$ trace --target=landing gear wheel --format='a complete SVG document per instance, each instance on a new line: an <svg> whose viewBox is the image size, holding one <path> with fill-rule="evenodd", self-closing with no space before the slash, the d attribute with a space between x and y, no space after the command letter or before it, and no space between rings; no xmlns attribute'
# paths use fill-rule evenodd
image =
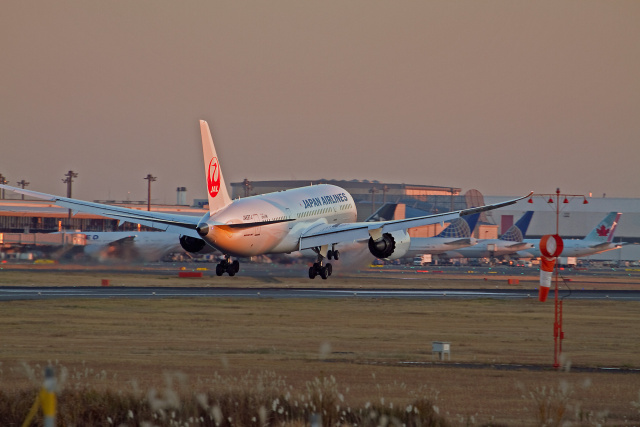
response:
<svg viewBox="0 0 640 427"><path fill-rule="evenodd" d="M332 265L329 263L327 263L325 269L326 267L327 273L327 275L330 276L332 275Z"/></svg>
<svg viewBox="0 0 640 427"><path fill-rule="evenodd" d="M320 273L319 271L320 277L324 280L326 280L328 277L328 270L326 266L322 266L324 267L320 267Z"/></svg>
<svg viewBox="0 0 640 427"><path fill-rule="evenodd" d="M336 261L340 259L339 258L340 254L338 250L334 250L333 253L333 257Z"/></svg>
<svg viewBox="0 0 640 427"><path fill-rule="evenodd" d="M310 279L314 279L315 278L317 274L316 270L315 265L311 267L309 267L309 277Z"/></svg>
<svg viewBox="0 0 640 427"><path fill-rule="evenodd" d="M222 264L218 264L216 267L216 274L217 276L221 276L223 275L225 270L223 265Z"/></svg>
<svg viewBox="0 0 640 427"><path fill-rule="evenodd" d="M332 250L328 250L327 255L327 259L330 260L331 260L333 256L333 252L335 251Z"/></svg>
<svg viewBox="0 0 640 427"><path fill-rule="evenodd" d="M240 268L240 265L238 260L234 260L231 265L233 267L234 273L238 273Z"/></svg>
<svg viewBox="0 0 640 427"><path fill-rule="evenodd" d="M233 277L236 273L236 271L233 264L229 264L226 270L229 275L229 276Z"/></svg>

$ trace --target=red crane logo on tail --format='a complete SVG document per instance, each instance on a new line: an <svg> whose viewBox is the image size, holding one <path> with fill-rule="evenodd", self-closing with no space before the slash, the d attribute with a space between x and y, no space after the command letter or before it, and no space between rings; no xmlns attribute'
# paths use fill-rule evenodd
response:
<svg viewBox="0 0 640 427"><path fill-rule="evenodd" d="M217 157L213 157L209 164L207 178L207 183L209 195L214 199L220 191L220 180L221 178L219 165Z"/></svg>

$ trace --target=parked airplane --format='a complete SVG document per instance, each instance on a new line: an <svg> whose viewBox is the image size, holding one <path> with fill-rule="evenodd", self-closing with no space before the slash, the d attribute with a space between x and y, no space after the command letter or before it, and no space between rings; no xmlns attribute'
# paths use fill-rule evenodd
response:
<svg viewBox="0 0 640 427"><path fill-rule="evenodd" d="M614 212L609 212L589 234L582 239L573 239L563 240L564 246L563 250L560 256L565 257L583 257L608 251L621 248L626 242L613 243L613 238L616 228L622 213ZM518 252L519 258L536 258L541 256L539 245L540 239L524 239L525 242L533 244L533 248Z"/></svg>
<svg viewBox="0 0 640 427"><path fill-rule="evenodd" d="M324 280L332 273L331 263L324 263L325 259L339 258L339 252L334 248L337 244L345 242L368 241L369 250L375 257L391 259L403 257L410 246L410 239L406 229L442 222L448 222L461 217L514 204L530 195L495 204L414 218L373 222L355 222L357 215L355 203L351 195L345 190L337 186L327 184L305 187L233 200L229 197L209 128L208 124L201 120L200 125L209 204L209 212L202 217L196 217L138 210L83 201L2 185L0 187L17 193L51 201L60 206L76 211L82 211L117 219L121 222L131 222L181 234L180 243L186 251L197 252L209 245L226 255L216 269L216 274L221 275L226 272L233 277L239 270L239 262L230 258L275 253L285 253L312 248L317 255L317 260L309 270L309 277L313 279L319 274Z"/></svg>
<svg viewBox="0 0 640 427"><path fill-rule="evenodd" d="M115 231L111 232L86 232L78 233L86 235L86 245L84 248L84 254L92 258L102 261L115 259L126 260L132 260L155 261L162 259L165 255L176 252L180 252L184 253L180 240L180 235L173 233L149 231Z"/></svg>
<svg viewBox="0 0 640 427"><path fill-rule="evenodd" d="M476 245L459 249L454 251L447 251L439 255L440 258L507 258L519 251L535 247L532 243L523 241L530 222L533 215L533 211L527 211L519 220L502 235L497 239L488 239L478 240Z"/></svg>

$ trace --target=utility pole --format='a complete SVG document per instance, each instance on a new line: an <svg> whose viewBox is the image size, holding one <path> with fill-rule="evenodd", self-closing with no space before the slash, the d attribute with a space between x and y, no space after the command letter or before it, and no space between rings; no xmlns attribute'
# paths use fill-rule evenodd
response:
<svg viewBox="0 0 640 427"><path fill-rule="evenodd" d="M157 180L157 177L155 177L150 174L149 174L144 178L142 179L148 180L148 209L146 210L150 211L151 190L151 183Z"/></svg>
<svg viewBox="0 0 640 427"><path fill-rule="evenodd" d="M70 170L63 176L67 177L61 181L66 184L67 184L67 198L71 198L72 194L72 188L73 178L77 178L78 174ZM67 227L71 229L71 221L72 211L73 210L69 209L68 214L68 218Z"/></svg>
<svg viewBox="0 0 640 427"><path fill-rule="evenodd" d="M27 182L23 179L20 181L16 183L21 186L22 190L23 189L31 183L29 182ZM22 200L24 200L24 194L21 195Z"/></svg>
<svg viewBox="0 0 640 427"><path fill-rule="evenodd" d="M0 175L0 184L6 185L8 182L5 177L1 174ZM6 190L2 189L1 194L1 199L5 199L5 191Z"/></svg>

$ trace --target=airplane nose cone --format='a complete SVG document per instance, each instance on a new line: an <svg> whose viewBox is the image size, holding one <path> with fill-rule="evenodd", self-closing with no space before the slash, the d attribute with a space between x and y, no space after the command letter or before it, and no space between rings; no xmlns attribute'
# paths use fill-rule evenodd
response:
<svg viewBox="0 0 640 427"><path fill-rule="evenodd" d="M205 222L201 223L200 223L196 226L196 230L198 234L202 237L205 237L209 232L209 225Z"/></svg>

